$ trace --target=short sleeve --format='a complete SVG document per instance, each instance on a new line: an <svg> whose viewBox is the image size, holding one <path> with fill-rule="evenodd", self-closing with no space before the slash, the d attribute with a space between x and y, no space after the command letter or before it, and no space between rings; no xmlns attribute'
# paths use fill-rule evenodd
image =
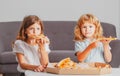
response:
<svg viewBox="0 0 120 76"><path fill-rule="evenodd" d="M86 48L85 47L83 42L76 41L75 44L75 50L76 52L81 51L82 51Z"/></svg>
<svg viewBox="0 0 120 76"><path fill-rule="evenodd" d="M22 53L23 54L24 53L24 49L23 42L20 40L16 40L13 47L13 52L16 53Z"/></svg>
<svg viewBox="0 0 120 76"><path fill-rule="evenodd" d="M45 49L49 54L51 52L49 46L49 44L47 42L45 45Z"/></svg>

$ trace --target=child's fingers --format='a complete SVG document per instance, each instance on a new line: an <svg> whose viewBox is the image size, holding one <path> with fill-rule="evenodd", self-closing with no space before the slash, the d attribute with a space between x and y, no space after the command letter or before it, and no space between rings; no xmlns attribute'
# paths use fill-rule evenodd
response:
<svg viewBox="0 0 120 76"><path fill-rule="evenodd" d="M100 41L104 44L109 44L112 40L102 40Z"/></svg>
<svg viewBox="0 0 120 76"><path fill-rule="evenodd" d="M44 70L45 69L41 66L38 67L33 70L36 72L43 72Z"/></svg>

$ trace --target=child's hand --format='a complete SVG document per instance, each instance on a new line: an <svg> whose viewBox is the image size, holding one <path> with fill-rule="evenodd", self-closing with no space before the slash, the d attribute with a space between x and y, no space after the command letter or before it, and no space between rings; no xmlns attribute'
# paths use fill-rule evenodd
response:
<svg viewBox="0 0 120 76"><path fill-rule="evenodd" d="M47 43L50 44L50 43L49 39L45 36L44 38L38 39L37 40L37 44L39 45L40 49L40 51L44 51L45 49L45 45L43 44Z"/></svg>
<svg viewBox="0 0 120 76"><path fill-rule="evenodd" d="M42 72L46 69L44 67L40 65L41 66L37 66L34 70L36 72Z"/></svg>
<svg viewBox="0 0 120 76"><path fill-rule="evenodd" d="M46 35L44 38L44 43L49 43L50 45L50 41L48 37Z"/></svg>
<svg viewBox="0 0 120 76"><path fill-rule="evenodd" d="M42 66L44 67L45 68L46 68L48 64L46 64Z"/></svg>
<svg viewBox="0 0 120 76"><path fill-rule="evenodd" d="M98 41L95 41L91 43L88 47L88 48L92 49L97 47L98 45Z"/></svg>
<svg viewBox="0 0 120 76"><path fill-rule="evenodd" d="M112 41L110 40L100 40L103 44L104 45L110 45L108 44Z"/></svg>
<svg viewBox="0 0 120 76"><path fill-rule="evenodd" d="M116 40L118 38L111 37L111 36L107 38L105 37L97 39L100 41L105 45L105 44L109 44L112 40Z"/></svg>
<svg viewBox="0 0 120 76"><path fill-rule="evenodd" d="M44 36L46 37L43 37L39 39L37 39L37 43L43 43L41 44L50 43L49 39L47 38L49 37Z"/></svg>

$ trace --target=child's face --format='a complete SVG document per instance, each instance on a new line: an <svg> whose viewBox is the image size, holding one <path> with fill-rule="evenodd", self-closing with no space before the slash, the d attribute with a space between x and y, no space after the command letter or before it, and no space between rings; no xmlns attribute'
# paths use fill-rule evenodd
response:
<svg viewBox="0 0 120 76"><path fill-rule="evenodd" d="M40 24L36 23L34 23L34 24L27 28L25 33L31 35L36 35L37 36L41 34L41 28Z"/></svg>
<svg viewBox="0 0 120 76"><path fill-rule="evenodd" d="M94 34L95 30L95 25L91 23L87 23L89 22L86 23L81 26L81 31L84 37L85 36L87 38L92 38Z"/></svg>

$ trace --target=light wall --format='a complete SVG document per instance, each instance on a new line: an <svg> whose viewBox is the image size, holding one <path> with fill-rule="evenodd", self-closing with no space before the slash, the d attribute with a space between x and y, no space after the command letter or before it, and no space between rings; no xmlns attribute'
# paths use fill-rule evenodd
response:
<svg viewBox="0 0 120 76"><path fill-rule="evenodd" d="M32 14L38 15L42 20L57 21L61 20L64 21L77 21L81 15L87 13L91 13L98 17L100 21L105 22L107 22L115 25L117 29L117 34L120 39L120 21L120 1L118 0L0 0L0 22L7 21L20 21L22 20L24 16Z"/></svg>

